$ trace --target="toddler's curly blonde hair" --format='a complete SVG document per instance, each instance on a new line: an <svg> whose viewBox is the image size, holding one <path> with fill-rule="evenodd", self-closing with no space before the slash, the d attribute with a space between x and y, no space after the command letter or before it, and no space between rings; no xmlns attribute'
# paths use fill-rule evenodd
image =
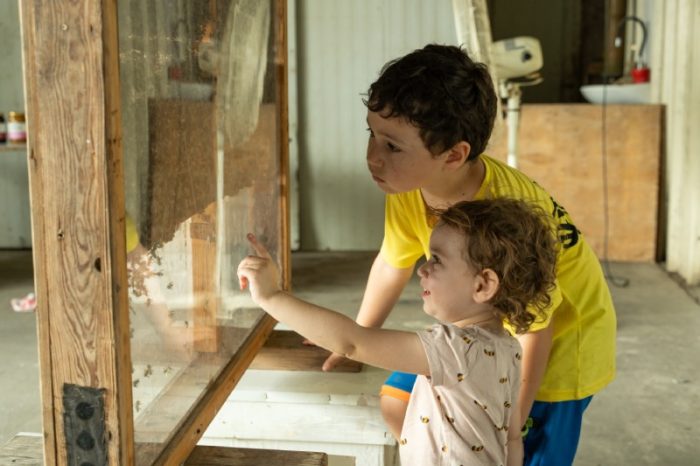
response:
<svg viewBox="0 0 700 466"><path fill-rule="evenodd" d="M551 301L549 293L555 286L555 273L558 248L553 219L539 207L520 200L505 198L460 202L443 211L437 212L439 218L437 226L442 225L456 229L464 235L463 257L468 264L477 271L491 269L496 273L500 281L498 290L490 301L502 318L512 326L517 333L525 333L535 320L543 317L543 312Z"/></svg>

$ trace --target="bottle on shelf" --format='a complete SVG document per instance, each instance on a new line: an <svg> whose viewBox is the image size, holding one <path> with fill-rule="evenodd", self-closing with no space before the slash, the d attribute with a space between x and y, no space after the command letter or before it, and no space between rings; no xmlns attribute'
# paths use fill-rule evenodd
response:
<svg viewBox="0 0 700 466"><path fill-rule="evenodd" d="M17 144L22 144L26 143L26 139L27 137L26 132L25 117L24 113L18 112L9 112L7 126L7 142Z"/></svg>
<svg viewBox="0 0 700 466"><path fill-rule="evenodd" d="M0 144L2 144L6 143L7 139L7 126L5 120L4 114L0 112Z"/></svg>

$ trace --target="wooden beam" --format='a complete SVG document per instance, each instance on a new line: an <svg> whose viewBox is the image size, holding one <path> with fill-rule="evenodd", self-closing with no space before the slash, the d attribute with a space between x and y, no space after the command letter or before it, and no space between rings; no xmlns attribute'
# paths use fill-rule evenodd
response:
<svg viewBox="0 0 700 466"><path fill-rule="evenodd" d="M65 384L104 390L104 439L94 439L104 443L109 464L133 465L133 433L131 429L130 367L122 164L121 159L120 105L116 0L36 0L31 2L20 2L29 139L28 144L36 292L40 304L37 309L46 464L66 465L68 451L63 418L75 413L64 413L62 399Z"/></svg>
<svg viewBox="0 0 700 466"><path fill-rule="evenodd" d="M280 194L279 215L280 221L279 236L282 240L279 246L279 256L282 263L283 283L286 289L291 289L291 249L290 206L289 139L288 116L289 111L288 98L288 72L287 53L288 49L287 30L287 0L275 0L273 4L275 8L275 67L277 83L277 103L279 111L279 118L278 122L279 134L278 140L280 171Z"/></svg>
<svg viewBox="0 0 700 466"><path fill-rule="evenodd" d="M219 345L219 333L217 323L217 313L219 305L219 289L216 274L216 265L217 241L224 241L216 237L217 227L216 203L212 203L205 208L204 212L196 214L191 218L190 227L190 233L192 248L192 286L194 297L193 321L194 331L194 350L200 352L217 352Z"/></svg>
<svg viewBox="0 0 700 466"><path fill-rule="evenodd" d="M184 466L249 466L253 465L266 466L327 466L329 461L326 453L293 451L272 450L203 446L197 446L185 462ZM6 444L0 447L0 464L11 464L17 466L37 466L44 464L41 452L42 441L40 436L17 435Z"/></svg>
<svg viewBox="0 0 700 466"><path fill-rule="evenodd" d="M279 466L328 466L328 456L324 453L293 451L271 450L239 448L204 446L198 446L184 464L184 466L248 466L252 465Z"/></svg>

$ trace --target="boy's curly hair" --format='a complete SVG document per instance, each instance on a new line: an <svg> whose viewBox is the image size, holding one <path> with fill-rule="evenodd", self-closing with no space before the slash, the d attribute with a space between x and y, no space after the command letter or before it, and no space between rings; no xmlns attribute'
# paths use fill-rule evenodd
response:
<svg viewBox="0 0 700 466"><path fill-rule="evenodd" d="M473 62L461 47L430 44L424 47L386 64L383 68L378 79L370 86L364 103L370 111L380 113L385 117L402 117L418 127L422 141L432 154L436 155L452 147L460 141L469 142L471 149L467 160L473 160L484 152L492 131L497 110L497 98L491 77L485 65Z"/></svg>
<svg viewBox="0 0 700 466"><path fill-rule="evenodd" d="M517 199L498 198L460 202L439 213L439 225L455 228L465 236L464 258L470 266L479 271L489 268L496 273L500 281L498 290L489 303L497 309L501 318L511 324L517 333L524 333L536 319L543 318L544 310L552 302L549 293L554 287L558 244L554 235L553 220L539 207Z"/></svg>

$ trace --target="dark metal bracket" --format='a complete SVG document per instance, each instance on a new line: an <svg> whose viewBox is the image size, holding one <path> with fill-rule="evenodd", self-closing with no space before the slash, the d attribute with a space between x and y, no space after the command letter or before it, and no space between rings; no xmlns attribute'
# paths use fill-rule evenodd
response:
<svg viewBox="0 0 700 466"><path fill-rule="evenodd" d="M105 434L104 389L99 389L68 384L64 384L63 392L64 427L68 464L70 466L106 466L108 462Z"/></svg>

